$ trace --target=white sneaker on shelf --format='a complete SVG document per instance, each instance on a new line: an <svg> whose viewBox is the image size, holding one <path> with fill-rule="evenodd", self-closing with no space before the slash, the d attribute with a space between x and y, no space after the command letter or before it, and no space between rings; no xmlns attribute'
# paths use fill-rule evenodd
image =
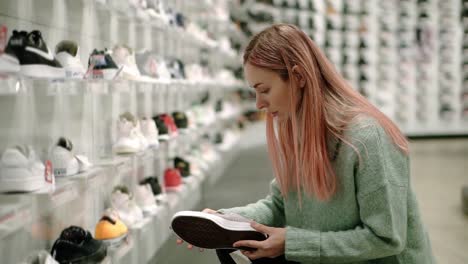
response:
<svg viewBox="0 0 468 264"><path fill-rule="evenodd" d="M133 227L143 220L144 216L142 210L137 206L135 202L130 195L126 187L116 187L111 196L111 204L113 209L117 210L122 221L129 227Z"/></svg>
<svg viewBox="0 0 468 264"><path fill-rule="evenodd" d="M120 75L123 79L132 80L141 80L141 75L136 64L135 55L131 48L127 46L123 45L119 45L114 48L112 54L113 59L120 69L122 68Z"/></svg>
<svg viewBox="0 0 468 264"><path fill-rule="evenodd" d="M149 184L141 184L136 187L135 192L135 199L137 204L142 210L144 215L148 216L149 215L153 215L157 208L155 197Z"/></svg>
<svg viewBox="0 0 468 264"><path fill-rule="evenodd" d="M38 190L45 187L47 184L45 178L45 167L39 159L37 158L35 153L30 146L15 146L17 147L5 149L0 161L0 192L30 192Z"/></svg>
<svg viewBox="0 0 468 264"><path fill-rule="evenodd" d="M153 119L151 119L143 118L140 122L141 127L141 131L147 141L149 146L154 148L158 148L159 146L159 134L155 123Z"/></svg>
<svg viewBox="0 0 468 264"><path fill-rule="evenodd" d="M115 153L120 154L125 154L134 153L142 151L148 147L148 143L146 139L143 135L140 130L139 123L131 113L126 112L120 116L118 123L118 138L113 148Z"/></svg>
<svg viewBox="0 0 468 264"><path fill-rule="evenodd" d="M59 264L50 254L49 252L45 250L40 250L42 251L35 252L29 256L24 264Z"/></svg>
<svg viewBox="0 0 468 264"><path fill-rule="evenodd" d="M79 47L75 41L64 40L57 44L55 52L56 54L56 58L65 70L66 77L74 79L83 79L86 72L85 68L81 62L79 55Z"/></svg>
<svg viewBox="0 0 468 264"><path fill-rule="evenodd" d="M52 163L54 175L58 177L65 176L71 176L88 170L92 165L88 158L83 155L75 155L73 152L73 145L71 141L65 138L61 137L53 148L51 152L50 159Z"/></svg>

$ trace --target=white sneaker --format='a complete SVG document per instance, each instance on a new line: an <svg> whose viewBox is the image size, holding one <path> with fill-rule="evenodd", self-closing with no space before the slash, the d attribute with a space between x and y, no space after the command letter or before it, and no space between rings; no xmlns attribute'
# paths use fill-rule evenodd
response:
<svg viewBox="0 0 468 264"><path fill-rule="evenodd" d="M171 226L174 232L183 240L190 244L201 248L216 249L235 249L232 245L236 242L242 240L251 240L262 241L266 239L267 235L257 231L251 227L250 220L243 217L237 214L230 213L226 214L214 214L195 211L181 211L174 215L171 222ZM243 248L241 249L249 250L249 248Z"/></svg>
<svg viewBox="0 0 468 264"><path fill-rule="evenodd" d="M159 146L159 134L155 123L153 119L150 119L144 118L140 121L141 127L141 131L147 141L149 146L154 148L158 148Z"/></svg>
<svg viewBox="0 0 468 264"><path fill-rule="evenodd" d="M74 79L83 79L86 72L85 68L81 62L79 55L79 47L75 41L64 40L57 44L55 52L56 54L56 58L65 70L66 77Z"/></svg>
<svg viewBox="0 0 468 264"><path fill-rule="evenodd" d="M51 152L50 159L52 163L54 170L54 175L58 177L65 176L71 176L88 170L92 165L89 161L87 157L83 155L73 155L73 146L70 140L62 137L58 142L53 148Z"/></svg>
<svg viewBox="0 0 468 264"><path fill-rule="evenodd" d="M133 51L128 46L122 45L118 46L114 47L112 54L113 59L120 69L122 68L120 75L123 79L132 80L141 80L141 75L136 64L135 55Z"/></svg>
<svg viewBox="0 0 468 264"><path fill-rule="evenodd" d="M122 221L129 227L133 227L143 220L143 213L141 209L137 206L135 202L130 195L125 187L117 187L113 192L111 196L111 204L114 209L117 210Z"/></svg>
<svg viewBox="0 0 468 264"><path fill-rule="evenodd" d="M29 256L25 262L21 262L24 264L59 264L50 254L49 252L45 250L40 250L42 251L36 252L34 253Z"/></svg>
<svg viewBox="0 0 468 264"><path fill-rule="evenodd" d="M136 187L135 192L135 199L137 204L142 210L144 215L148 216L149 215L153 215L157 208L154 195L149 184L141 184Z"/></svg>
<svg viewBox="0 0 468 264"><path fill-rule="evenodd" d="M45 172L45 166L40 162L32 148L28 146L15 146L17 147L5 149L0 161L0 192L31 192L46 187Z"/></svg>
<svg viewBox="0 0 468 264"><path fill-rule="evenodd" d="M120 116L118 123L118 137L117 141L114 145L114 151L118 154L125 154L134 153L142 151L148 147L148 143L146 139L143 135L140 130L139 123L131 113L126 112Z"/></svg>

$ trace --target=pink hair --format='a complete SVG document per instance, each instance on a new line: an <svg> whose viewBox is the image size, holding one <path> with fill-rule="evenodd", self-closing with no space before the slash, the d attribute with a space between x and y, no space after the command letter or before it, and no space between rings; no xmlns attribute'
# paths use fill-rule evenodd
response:
<svg viewBox="0 0 468 264"><path fill-rule="evenodd" d="M288 192L297 191L301 202L301 193L302 189L308 195L314 194L319 200L328 200L337 192L337 178L332 166L327 141L332 136L342 141L358 152L357 148L350 143L342 134L353 119L359 115L364 114L376 119L393 141L403 153L408 154L408 143L405 137L393 122L347 83L312 40L296 26L284 24L276 24L255 35L246 48L244 55L244 64L249 63L255 66L272 70L278 73L284 81L289 80L291 94L289 101L291 116L286 120L277 122L277 136L276 134L272 115L267 115L267 138L269 154L273 164L276 178L283 196L287 197ZM306 83L304 88L299 88L295 78L289 78L293 75L292 68L297 65L301 67Z"/></svg>

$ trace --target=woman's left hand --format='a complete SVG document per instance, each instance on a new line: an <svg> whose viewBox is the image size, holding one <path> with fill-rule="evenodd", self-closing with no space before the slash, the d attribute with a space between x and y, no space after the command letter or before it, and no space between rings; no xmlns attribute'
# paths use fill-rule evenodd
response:
<svg viewBox="0 0 468 264"><path fill-rule="evenodd" d="M242 250L241 252L250 259L253 260L260 258L274 258L284 254L285 250L285 246L286 228L277 228L266 226L252 221L251 225L254 229L265 234L269 236L266 240L262 241L248 240L238 241L232 245L235 247L246 247L255 248L255 251L248 251Z"/></svg>

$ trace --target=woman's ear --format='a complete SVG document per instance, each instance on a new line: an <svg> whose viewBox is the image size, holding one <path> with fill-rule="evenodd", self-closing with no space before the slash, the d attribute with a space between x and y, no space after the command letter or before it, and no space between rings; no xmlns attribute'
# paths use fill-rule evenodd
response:
<svg viewBox="0 0 468 264"><path fill-rule="evenodd" d="M293 66L292 71L294 77L296 82L297 82L300 88L304 88L306 83L305 75L303 69L303 68L298 65L294 65L296 66Z"/></svg>

